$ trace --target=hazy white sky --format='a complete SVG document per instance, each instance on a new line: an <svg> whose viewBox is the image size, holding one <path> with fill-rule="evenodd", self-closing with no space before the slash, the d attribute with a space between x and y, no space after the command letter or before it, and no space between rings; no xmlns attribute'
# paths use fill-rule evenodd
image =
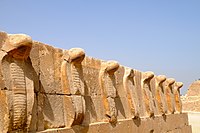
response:
<svg viewBox="0 0 200 133"><path fill-rule="evenodd" d="M116 60L120 62L120 64L134 68L143 71L152 71L157 75L163 74L168 77L172 77L179 81L183 82L184 86L181 92L185 93L190 83L200 78L200 63L198 59L200 55L200 0L194 0L136 0L138 1L130 0L61 0L57 1L43 0L34 0L30 1L24 0L17 1L11 0L1 0L0 5L0 29L9 33L25 33L29 35L34 39L60 48L68 49L74 47L80 47L85 49L87 55L106 60Z"/></svg>

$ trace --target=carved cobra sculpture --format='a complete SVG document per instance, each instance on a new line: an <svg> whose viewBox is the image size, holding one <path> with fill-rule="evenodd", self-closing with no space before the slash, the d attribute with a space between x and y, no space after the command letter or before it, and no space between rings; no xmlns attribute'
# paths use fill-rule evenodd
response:
<svg viewBox="0 0 200 133"><path fill-rule="evenodd" d="M172 98L172 96L173 90L171 89L173 89L172 86L175 82L175 79L171 78L169 78L166 80L165 87L165 93L167 105L167 109L169 114L172 113L176 112L175 111L175 109L173 103L174 102Z"/></svg>
<svg viewBox="0 0 200 133"><path fill-rule="evenodd" d="M174 93L175 103L176 113L181 113L182 111L182 105L180 97L180 89L183 85L183 83L181 82L175 82L174 89Z"/></svg>
<svg viewBox="0 0 200 133"><path fill-rule="evenodd" d="M127 92L128 103L132 116L132 118L136 118L139 117L139 112L138 99L135 83L134 78L135 74L134 76L134 70L130 68L125 68L125 74L123 78L123 85Z"/></svg>
<svg viewBox="0 0 200 133"><path fill-rule="evenodd" d="M27 90L30 94L32 99L33 97L34 99L34 88L27 88L26 83L27 85L26 78L25 69L28 56L29 56L31 48L32 48L32 41L31 37L28 36L23 34L8 34L5 43L2 45L1 50L1 69L4 81L4 88L3 88L7 95L8 106L9 112L9 116L8 120L9 124L3 123L8 126L7 129L5 127L4 131L8 130L9 131L21 130L26 131L28 127L29 129L30 123L30 119L28 115L29 114L31 114L31 108L32 110L34 100L33 99L29 101L26 99L30 99L27 96Z"/></svg>
<svg viewBox="0 0 200 133"><path fill-rule="evenodd" d="M146 114L150 117L154 116L153 102L152 92L151 91L150 84L150 80L154 77L154 73L152 72L145 72L143 75L143 80L142 84L143 84L142 90L144 103L145 113Z"/></svg>
<svg viewBox="0 0 200 133"><path fill-rule="evenodd" d="M85 53L83 49L79 48L73 48L68 51L67 50L67 55L68 55L64 60L61 67L62 75L62 86L65 91L66 94L69 94L70 98L69 97L69 102L71 102L71 105L68 105L71 107L68 107L66 117L66 123L69 123L65 126L69 126L81 124L84 118L85 108L84 92L84 84L82 80L83 76L82 75L82 70L81 63L83 60L85 56ZM68 109L71 108L71 110Z"/></svg>
<svg viewBox="0 0 200 133"><path fill-rule="evenodd" d="M100 72L100 78L99 76L100 81L101 91L102 91L103 103L105 111L105 116L108 117L109 122L114 123L118 122L117 121L117 111L114 99L116 98L117 93L116 93L115 78L114 73L118 70L119 66L118 62L114 61L103 62Z"/></svg>
<svg viewBox="0 0 200 133"><path fill-rule="evenodd" d="M166 79L166 76L162 75L160 75L156 77L156 89L155 96L158 108L158 110L159 114L164 115L166 112L167 114L166 104L165 106L166 102L164 95L164 92L163 83Z"/></svg>

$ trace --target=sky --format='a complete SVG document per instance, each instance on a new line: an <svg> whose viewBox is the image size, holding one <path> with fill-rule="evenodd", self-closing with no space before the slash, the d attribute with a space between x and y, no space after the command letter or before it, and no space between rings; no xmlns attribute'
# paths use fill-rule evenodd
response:
<svg viewBox="0 0 200 133"><path fill-rule="evenodd" d="M190 84L196 80L200 79L200 61L198 61L200 54L200 1L198 0L113 0L31 0L20 0L16 1L12 0L0 0L0 31L4 31L11 34L20 33L24 33L30 35L33 39L53 46L58 48L69 49L75 47L79 47L85 49L86 55L105 60L116 60L122 65L143 71L152 71L157 75L165 75L169 78L173 78L184 83L184 87L181 89L181 93L185 94Z"/></svg>

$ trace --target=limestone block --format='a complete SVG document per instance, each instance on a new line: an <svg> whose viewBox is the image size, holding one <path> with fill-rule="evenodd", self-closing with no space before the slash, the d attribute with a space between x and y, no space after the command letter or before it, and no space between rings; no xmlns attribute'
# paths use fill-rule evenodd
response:
<svg viewBox="0 0 200 133"><path fill-rule="evenodd" d="M170 124L166 124L166 129L174 129L178 127L182 127L189 124L188 121L188 115L185 113L181 114L177 114L169 115L168 116L166 120L167 123L172 123Z"/></svg>
<svg viewBox="0 0 200 133"><path fill-rule="evenodd" d="M33 67L37 74L38 76L40 71L39 68L40 70L40 65L39 67L40 63L39 57L40 59L39 54L39 47L40 49L41 45L43 45L43 44L39 42L33 41L33 44L32 48L30 52L30 56L32 64Z"/></svg>
<svg viewBox="0 0 200 133"><path fill-rule="evenodd" d="M0 90L0 115L1 113L0 118L0 132L5 133L8 131L9 127L9 120L10 122L9 117L8 103L6 93L5 91Z"/></svg>
<svg viewBox="0 0 200 133"><path fill-rule="evenodd" d="M54 93L59 92L55 89L59 89L54 87L55 84L54 83L55 79L54 81L54 58L53 60L54 51L53 47L46 45L40 45L39 50L39 58L40 66L39 64L40 68L40 81L42 86L39 91L43 93Z"/></svg>
<svg viewBox="0 0 200 133"><path fill-rule="evenodd" d="M79 95L73 95L71 96L65 96L64 99L64 112L65 126L68 127L72 127L70 126L81 124L83 122L85 115L85 101L84 97L83 97Z"/></svg>
<svg viewBox="0 0 200 133"><path fill-rule="evenodd" d="M193 126L187 125L186 125L181 128L181 132L179 133L190 133L190 132L194 133L196 132L193 132L192 127Z"/></svg>
<svg viewBox="0 0 200 133"><path fill-rule="evenodd" d="M85 96L101 96L101 91L100 86L98 81L99 79L99 75L101 67L101 61L97 59L90 57L86 56L88 57L85 57L82 63L83 72L83 76L85 80L84 81Z"/></svg>
<svg viewBox="0 0 200 133"><path fill-rule="evenodd" d="M85 114L84 119L82 124L85 125L89 125L90 123L101 122L103 121L104 117L105 117L103 107L104 109L101 96L84 96L85 102Z"/></svg>
<svg viewBox="0 0 200 133"><path fill-rule="evenodd" d="M143 105L143 100L142 87L142 83L141 85L142 81L142 72L138 71L139 70L134 70L135 76L135 81L136 91L138 98L138 102L139 106L138 104L139 108L139 117L141 117L145 116L145 109Z"/></svg>
<svg viewBox="0 0 200 133"><path fill-rule="evenodd" d="M138 131L140 133L149 133L154 132L155 128L154 129L153 124L155 123L151 122L153 120L150 118L143 118L141 121Z"/></svg>
<svg viewBox="0 0 200 133"><path fill-rule="evenodd" d="M142 93L143 103L144 103L143 105L145 109L145 116L151 117L154 116L155 109L154 104L155 106L153 97L152 93L152 89L150 83L151 79L154 77L154 73L152 72L146 72L142 74Z"/></svg>
<svg viewBox="0 0 200 133"><path fill-rule="evenodd" d="M34 80L35 84L34 82L35 92L39 92L39 83L40 67L39 53L39 49L40 45L43 45L39 42L37 42L33 41L33 45L31 50L30 53L30 57L32 65L32 68L34 72L33 76Z"/></svg>
<svg viewBox="0 0 200 133"><path fill-rule="evenodd" d="M132 117L132 114L131 114L127 99L126 97L117 97L114 99L117 112L117 118L118 120L122 119L135 118L137 117Z"/></svg>
<svg viewBox="0 0 200 133"><path fill-rule="evenodd" d="M75 117L75 110L71 96L64 96L64 116L65 126L67 127L71 127L73 124Z"/></svg>
<svg viewBox="0 0 200 133"><path fill-rule="evenodd" d="M176 129L180 129L186 125L188 125L188 123L187 114L180 114L182 115L176 114L170 114L172 115L160 116L155 116L155 118L151 118L147 117L142 119L141 120L139 127L139 132L150 132L161 133L169 131L172 131Z"/></svg>
<svg viewBox="0 0 200 133"><path fill-rule="evenodd" d="M134 132L139 133L162 133L173 132L178 133L176 132L185 133L191 133L191 127L184 121L187 120L185 116L188 116L185 114L177 115L171 114L173 115L167 115L165 119L161 116L155 116L155 119L151 118L133 119L127 119L119 120L118 123L115 124L117 125L113 125L107 122L103 122L93 123L87 126L78 125L71 128L63 128L43 131L43 133L52 133L56 132L65 133L79 133L77 132L86 133L94 133L92 132L99 133L111 133L109 132L115 133L119 133L123 132L130 133ZM177 123L175 124L171 121L176 121Z"/></svg>
<svg viewBox="0 0 200 133"><path fill-rule="evenodd" d="M63 50L59 49L55 48L57 49L54 49L54 53L56 54L53 55L54 63L54 87L58 89L55 89L59 91L56 93L63 94L63 92L61 84L61 67L63 54Z"/></svg>
<svg viewBox="0 0 200 133"><path fill-rule="evenodd" d="M125 67L122 66L121 65L115 73L116 86L117 92L116 91L117 95L115 96L120 97L126 97L127 93L125 87L124 89L123 79L125 72Z"/></svg>
<svg viewBox="0 0 200 133"><path fill-rule="evenodd" d="M56 49L50 46L46 45L42 44L44 45L40 45L39 50L39 56L40 62L39 60L40 66L40 81L43 87L40 88L40 92L45 93L58 94L62 94L61 81L61 75L60 73L62 57L62 51L58 49Z"/></svg>
<svg viewBox="0 0 200 133"><path fill-rule="evenodd" d="M85 100L82 96L76 95L72 96L70 97L72 97L72 101L74 108L75 112L75 116L74 121L72 125L74 125L81 124L84 118L85 110Z"/></svg>
<svg viewBox="0 0 200 133"><path fill-rule="evenodd" d="M125 68L125 73L123 79L123 84L125 93L126 91L126 95L128 103L128 105L133 119L134 118L139 117L139 104L137 90L136 91L135 75L134 70L130 68Z"/></svg>
<svg viewBox="0 0 200 133"><path fill-rule="evenodd" d="M114 127L110 125L109 126L109 131L108 132L120 133L125 132L129 133L133 132L137 132L138 130L137 131L137 126L133 125L133 124L132 120L119 120L115 127Z"/></svg>
<svg viewBox="0 0 200 133"><path fill-rule="evenodd" d="M174 101L173 88L173 84L175 83L175 79L171 78L169 78L164 82L165 86L165 90L164 88L165 92L164 91L166 99L167 105L167 110L168 114L173 114L175 111L175 101L174 103L175 99Z"/></svg>
<svg viewBox="0 0 200 133"><path fill-rule="evenodd" d="M164 93L164 87L163 83L166 79L166 76L162 75L158 75L160 76L156 76L155 79L155 86L156 84L155 89L155 100L156 98L155 102L157 107L158 115L163 115L167 113L167 108L166 101Z"/></svg>
<svg viewBox="0 0 200 133"><path fill-rule="evenodd" d="M4 44L5 44L8 37L7 33L5 32L1 32L0 30L0 47L1 49Z"/></svg>
<svg viewBox="0 0 200 133"><path fill-rule="evenodd" d="M99 76L100 87L102 92L102 99L105 111L105 115L107 116L109 121L112 123L116 123L117 119L117 112L115 104L114 99L117 95L116 82L116 77L115 72L118 70L119 66L118 62L114 61L109 61L107 62L103 62L101 68Z"/></svg>
<svg viewBox="0 0 200 133"><path fill-rule="evenodd" d="M38 121L37 130L40 131L46 129L56 128L60 128L65 127L64 112L64 105L63 107L64 96L62 95L52 95L39 93L38 100Z"/></svg>

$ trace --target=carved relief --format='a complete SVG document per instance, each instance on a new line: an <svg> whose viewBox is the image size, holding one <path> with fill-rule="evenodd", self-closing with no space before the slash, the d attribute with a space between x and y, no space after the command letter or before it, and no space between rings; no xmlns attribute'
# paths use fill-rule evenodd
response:
<svg viewBox="0 0 200 133"><path fill-rule="evenodd" d="M156 77L156 89L155 96L157 104L159 114L164 115L166 112L167 114L166 101L164 95L164 88L163 83L166 79L166 76L162 75L160 75Z"/></svg>
<svg viewBox="0 0 200 133"><path fill-rule="evenodd" d="M180 89L183 85L183 83L181 82L175 82L173 91L174 91L175 106L175 109L176 113L182 113L182 103L180 97Z"/></svg>
<svg viewBox="0 0 200 133"><path fill-rule="evenodd" d="M132 118L140 117L139 116L139 106L137 93L135 84L134 75L135 77L134 72L134 70L130 68L126 68L125 70L125 74L123 79L123 83L125 90L126 88L127 94L128 104L131 112Z"/></svg>
<svg viewBox="0 0 200 133"><path fill-rule="evenodd" d="M26 86L24 74L23 69L23 62L15 61L10 64L10 71L12 82L13 100L13 129L22 129L22 127L25 126L21 123L25 123L26 111L26 101L27 103L26 94Z"/></svg>
<svg viewBox="0 0 200 133"><path fill-rule="evenodd" d="M165 94L167 105L168 114L169 113L174 113L175 111L173 94L173 90L171 89L173 89L173 85L175 82L176 81L172 78L170 78L166 80L165 87Z"/></svg>
<svg viewBox="0 0 200 133"><path fill-rule="evenodd" d="M150 117L154 116L154 106L153 108L154 102L152 94L152 91L150 85L150 80L154 77L154 73L152 72L146 72L144 73L143 74L142 87L142 91L144 103L144 110L145 114L149 116Z"/></svg>
<svg viewBox="0 0 200 133"><path fill-rule="evenodd" d="M118 62L114 61L103 62L101 69L100 74L99 80L100 78L100 86L102 91L103 103L105 111L105 114L108 118L109 122L114 123L118 122L117 121L117 111L115 103L115 100L117 93L115 80L115 76L114 73L118 70L119 66Z"/></svg>
<svg viewBox="0 0 200 133"><path fill-rule="evenodd" d="M81 124L84 118L85 106L84 93L84 89L83 76L81 63L83 60L85 56L83 49L77 48L72 48L66 53L68 56L69 57L66 56L63 62L61 67L62 77L62 85L64 92L65 93L69 95L68 101L67 103L68 105L70 101L71 106L70 104L69 107L66 107L66 126L70 126L74 125Z"/></svg>
<svg viewBox="0 0 200 133"><path fill-rule="evenodd" d="M5 43L2 47L2 51L6 54L0 54L4 55L1 64L1 68L3 76L5 79L5 87L0 89L5 89L7 95L8 105L8 109L10 110L9 115L9 126L6 130L4 127L4 131L13 131L18 130L27 131L29 130L31 118L32 110L34 102L34 90L33 83L32 79L26 80L27 78L27 73L26 68L28 64L27 63L31 60L27 61L32 45L32 41L30 37L26 35L22 34L14 34L12 35L8 35L8 38ZM27 88L31 86L27 84L32 84L31 88ZM28 102L27 99L31 99ZM27 97L30 96L30 98Z"/></svg>
<svg viewBox="0 0 200 133"><path fill-rule="evenodd" d="M170 115L173 113L181 113L182 109L182 104L180 98L180 88L184 85L180 82L177 82L173 79L166 79L164 75L154 76L154 72L142 72L128 68L122 67L115 61L109 61L107 62L96 59L85 59L85 53L83 49L75 48L68 50L64 50L51 48L41 52L43 45L38 43L36 50L34 42L32 50L32 40L29 36L21 34L11 35L0 32L0 133L15 132L71 132L92 132L106 126L105 132L114 132L119 129L119 132L125 129L126 125L128 120L127 131L143 132L147 131L152 132L165 132L164 127L173 128L166 131L179 131L181 124L171 124L170 121L177 120L182 122L185 127L187 123L185 115ZM132 118L143 117L152 117L156 114L161 115L170 114L164 118L159 116L154 119L147 118L135 119L131 121L125 118L130 117L130 111ZM45 81L41 76L43 72L42 69L52 77L48 77L44 73ZM38 53L34 58L29 59L30 49L32 54ZM155 122L159 122L158 124L163 125L164 128L157 128ZM41 60L43 53L51 55ZM57 60L48 66L49 59ZM47 91L48 87L56 91ZM44 85L43 83L49 84L50 79L52 85ZM103 118L106 118L105 122L101 123ZM122 118L116 125L117 119ZM35 65L33 60L37 60L39 59ZM33 70L37 68L37 73ZM52 69L46 69L47 66ZM108 120L112 126L108 124ZM35 67L32 67L32 62ZM51 50L53 52L47 53ZM145 126L149 124L151 126ZM46 65L41 65L42 63Z"/></svg>

